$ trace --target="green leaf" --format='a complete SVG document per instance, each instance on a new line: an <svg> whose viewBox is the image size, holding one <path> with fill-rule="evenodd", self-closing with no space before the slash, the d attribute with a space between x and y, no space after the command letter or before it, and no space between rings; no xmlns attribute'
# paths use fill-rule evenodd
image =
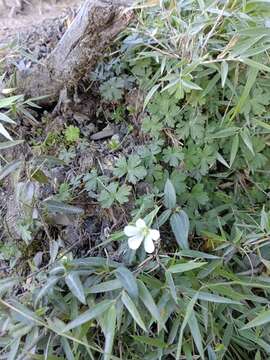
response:
<svg viewBox="0 0 270 360"><path fill-rule="evenodd" d="M156 338L152 338L144 336L132 335L132 338L136 341L142 344L145 344L150 346L159 348L160 349L165 349L167 348L167 344L163 341L160 339Z"/></svg>
<svg viewBox="0 0 270 360"><path fill-rule="evenodd" d="M188 324L192 335L193 340L195 343L199 353L202 360L204 359L204 353L203 349L202 338L200 330L197 319L195 313L196 315L195 311L192 311L190 316L188 320Z"/></svg>
<svg viewBox="0 0 270 360"><path fill-rule="evenodd" d="M65 355L67 360L75 360L75 358L73 354L73 352L70 346L68 339L67 339L63 337L61 337L60 340L63 347L63 349L65 353Z"/></svg>
<svg viewBox="0 0 270 360"><path fill-rule="evenodd" d="M207 262L200 262L190 261L190 262L173 265L168 268L168 271L172 273L181 273L193 270L201 267L207 264Z"/></svg>
<svg viewBox="0 0 270 360"><path fill-rule="evenodd" d="M110 307L104 315L105 319L104 320L105 339L104 354L104 360L110 360L112 352L114 341L116 326L116 312L115 303L114 305Z"/></svg>
<svg viewBox="0 0 270 360"><path fill-rule="evenodd" d="M240 132L241 137L243 141L247 147L251 152L254 156L255 155L252 142L250 134L248 129L246 128L244 128L243 131Z"/></svg>
<svg viewBox="0 0 270 360"><path fill-rule="evenodd" d="M246 84L240 98L239 99L237 104L234 109L234 111L231 117L230 116L230 121L232 121L235 117L235 116L241 112L247 100L249 95L252 88L255 83L258 73L259 70L256 68L250 68L249 70L247 79Z"/></svg>
<svg viewBox="0 0 270 360"><path fill-rule="evenodd" d="M151 99L160 86L160 84L156 84L158 85L153 86L151 90L149 92L145 98L144 105L143 104L143 109L145 109Z"/></svg>
<svg viewBox="0 0 270 360"><path fill-rule="evenodd" d="M230 166L231 168L233 164L237 154L239 146L239 138L238 134L236 134L233 139L232 142L230 157Z"/></svg>
<svg viewBox="0 0 270 360"><path fill-rule="evenodd" d="M99 303L95 305L90 309L86 311L82 314L78 316L72 321L66 325L67 326L63 329L63 333L64 333L72 329L82 325L92 320L96 319L100 316L114 304L114 300L104 300Z"/></svg>
<svg viewBox="0 0 270 360"><path fill-rule="evenodd" d="M147 172L145 168L141 164L142 161L138 155L133 155L129 156L128 160L124 157L120 157L117 161L113 172L115 176L121 177L125 175L127 175L127 180L133 184L136 184L138 181L143 179L147 174Z"/></svg>
<svg viewBox="0 0 270 360"><path fill-rule="evenodd" d="M226 61L222 61L221 66L221 82L222 88L224 88L226 81L228 73L228 63Z"/></svg>
<svg viewBox="0 0 270 360"><path fill-rule="evenodd" d="M139 296L141 300L150 313L154 319L161 327L162 328L166 329L165 325L163 321L159 310L150 292L145 285L141 280L138 280Z"/></svg>
<svg viewBox="0 0 270 360"><path fill-rule="evenodd" d="M230 168L229 164L227 162L224 158L220 153L217 153L217 160L221 163L228 168Z"/></svg>
<svg viewBox="0 0 270 360"><path fill-rule="evenodd" d="M176 193L174 187L174 186L170 180L168 179L166 180L164 191L164 204L167 209L171 209L176 207Z"/></svg>
<svg viewBox="0 0 270 360"><path fill-rule="evenodd" d="M124 288L129 294L131 297L137 299L138 297L138 287L136 279L132 273L127 268L123 267L119 267L116 271L116 275L118 279L122 284Z"/></svg>
<svg viewBox="0 0 270 360"><path fill-rule="evenodd" d="M50 200L46 200L43 202L47 207L48 211L52 213L71 214L77 215L75 214L80 214L84 213L84 210L81 208L67 204L64 203L56 200L52 200L48 199Z"/></svg>
<svg viewBox="0 0 270 360"><path fill-rule="evenodd" d="M14 286L17 285L19 280L15 278L3 278L5 279L0 279L0 294L1 296L8 291L13 289Z"/></svg>
<svg viewBox="0 0 270 360"><path fill-rule="evenodd" d="M74 272L70 272L66 277L65 275L65 281L68 287L73 294L81 303L86 304L86 301L84 293L84 289L79 276L77 272L76 271L72 271Z"/></svg>
<svg viewBox="0 0 270 360"><path fill-rule="evenodd" d="M231 136L236 134L239 130L239 128L235 127L228 127L208 136L209 139L218 139L222 138L231 137Z"/></svg>
<svg viewBox="0 0 270 360"><path fill-rule="evenodd" d="M9 108L13 105L19 100L23 100L23 95L14 95L16 96L12 96L7 98L1 98L0 101L0 109L3 108Z"/></svg>
<svg viewBox="0 0 270 360"><path fill-rule="evenodd" d="M35 299L35 305L36 307L38 303L49 291L59 280L59 278L57 277L53 277L49 278L45 285L44 284L38 293L36 298Z"/></svg>
<svg viewBox="0 0 270 360"><path fill-rule="evenodd" d="M100 283L89 288L88 291L86 288L86 293L93 293L91 294L97 293L113 291L122 288L122 283L117 279L113 280L112 280Z"/></svg>
<svg viewBox="0 0 270 360"><path fill-rule="evenodd" d="M196 303L197 299L197 295L196 293L187 306L185 314L183 321L181 325L179 338L177 346L176 360L180 360L182 345L182 341L185 328L189 321L193 311L193 309Z"/></svg>
<svg viewBox="0 0 270 360"><path fill-rule="evenodd" d="M2 135L7 139L11 141L13 141L13 140L9 133L1 123L0 124L0 134Z"/></svg>
<svg viewBox="0 0 270 360"><path fill-rule="evenodd" d="M0 143L0 150L6 149L12 147L23 143L25 141L23 140L15 140L17 141L12 141L4 142Z"/></svg>
<svg viewBox="0 0 270 360"><path fill-rule="evenodd" d="M199 251L193 250L182 250L178 252L178 254L179 256L195 258L213 259L220 259L220 257L215 255L210 254Z"/></svg>
<svg viewBox="0 0 270 360"><path fill-rule="evenodd" d="M4 178L17 170L22 166L23 162L22 160L16 160L12 162L3 167L0 172L0 181L4 179Z"/></svg>
<svg viewBox="0 0 270 360"><path fill-rule="evenodd" d="M195 90L202 90L202 88L196 84L192 82L189 80L185 79L181 79L181 81L184 87L188 89Z"/></svg>
<svg viewBox="0 0 270 360"><path fill-rule="evenodd" d="M251 328L259 326L266 324L270 322L270 310L266 310L266 311L261 312L258 316L243 327L242 330Z"/></svg>
<svg viewBox="0 0 270 360"><path fill-rule="evenodd" d="M188 249L189 247L188 241L189 225L189 220L187 214L182 210L181 209L178 213L174 213L170 218L170 224L173 232L177 241L177 242L181 249Z"/></svg>
<svg viewBox="0 0 270 360"><path fill-rule="evenodd" d="M257 119L256 118L255 122L257 125L262 127L265 128L265 129L270 131L270 124L267 123Z"/></svg>
<svg viewBox="0 0 270 360"><path fill-rule="evenodd" d="M139 312L138 311L135 305L131 299L125 291L123 291L121 299L123 303L137 324L146 332L147 332L147 330Z"/></svg>

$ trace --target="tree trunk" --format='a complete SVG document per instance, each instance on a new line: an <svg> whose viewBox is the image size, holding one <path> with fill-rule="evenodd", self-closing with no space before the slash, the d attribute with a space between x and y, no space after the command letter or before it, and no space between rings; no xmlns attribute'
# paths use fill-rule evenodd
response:
<svg viewBox="0 0 270 360"><path fill-rule="evenodd" d="M46 59L29 70L25 70L17 72L17 87L19 91L29 97L49 96L41 102L49 104L56 102L62 89L71 89L76 86L81 79L90 72L96 64L98 60L119 32L125 29L133 15L132 11L127 7L131 5L132 0L86 0L79 12L66 32L56 47Z"/></svg>

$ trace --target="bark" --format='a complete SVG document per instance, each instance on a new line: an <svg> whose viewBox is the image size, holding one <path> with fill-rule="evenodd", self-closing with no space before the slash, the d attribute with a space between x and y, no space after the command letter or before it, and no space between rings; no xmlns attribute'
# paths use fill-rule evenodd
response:
<svg viewBox="0 0 270 360"><path fill-rule="evenodd" d="M91 71L108 46L110 45L117 34L126 28L133 16L132 10L128 8L131 4L131 0L86 0L73 22L51 54L46 59L29 70L19 71L17 74L17 87L19 92L24 94L29 97L49 96L41 102L49 104L57 101L61 90L66 89L71 89L76 86L81 79Z"/></svg>

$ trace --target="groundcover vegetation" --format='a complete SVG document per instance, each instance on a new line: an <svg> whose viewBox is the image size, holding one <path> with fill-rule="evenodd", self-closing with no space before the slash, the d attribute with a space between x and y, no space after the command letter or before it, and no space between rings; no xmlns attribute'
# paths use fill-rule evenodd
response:
<svg viewBox="0 0 270 360"><path fill-rule="evenodd" d="M94 166L62 186L57 198L70 203L63 211L72 212L79 210L72 206L72 199L84 192L88 198L97 200L99 208L115 214L114 230L97 245L97 256L79 257L70 252L58 255L51 242L50 259L44 268L22 276L13 276L0 280L0 359L146 359L268 359L270 351L269 323L270 319L269 297L270 283L268 275L270 268L269 244L270 224L269 204L270 78L269 54L270 42L270 4L266 1L165 1L148 1L136 7L136 21L120 36L111 52L88 77L100 92L100 109L108 121L124 129L124 140L116 136L107 141L107 145L114 158L112 172L104 174L99 166ZM157 228L161 239L154 239L155 251L146 253L143 244L136 250L130 249L125 225L134 225L138 219L144 219L146 232ZM69 163L75 147L82 147L79 128L70 125L63 136L71 146L57 156ZM25 242L30 246L35 219L20 224ZM46 205L59 211L59 202L52 200ZM6 167L1 171L1 180L13 170ZM6 122L1 122L1 133L7 137ZM116 218L119 213L124 214L125 222ZM11 98L10 103L12 109L18 99Z"/></svg>

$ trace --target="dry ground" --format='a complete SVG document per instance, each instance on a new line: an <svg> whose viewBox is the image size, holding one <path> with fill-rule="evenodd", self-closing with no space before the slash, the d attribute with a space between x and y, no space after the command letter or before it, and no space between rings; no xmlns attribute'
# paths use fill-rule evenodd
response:
<svg viewBox="0 0 270 360"><path fill-rule="evenodd" d="M8 9L4 7L2 0L0 0L0 41L10 36L18 35L25 30L33 25L38 25L46 19L54 18L61 15L61 14L69 9L72 11L72 8L77 5L82 1L79 0L59 0L61 1L53 0L28 0L24 0L25 2L22 10L17 9L16 0L6 0L8 7Z"/></svg>

